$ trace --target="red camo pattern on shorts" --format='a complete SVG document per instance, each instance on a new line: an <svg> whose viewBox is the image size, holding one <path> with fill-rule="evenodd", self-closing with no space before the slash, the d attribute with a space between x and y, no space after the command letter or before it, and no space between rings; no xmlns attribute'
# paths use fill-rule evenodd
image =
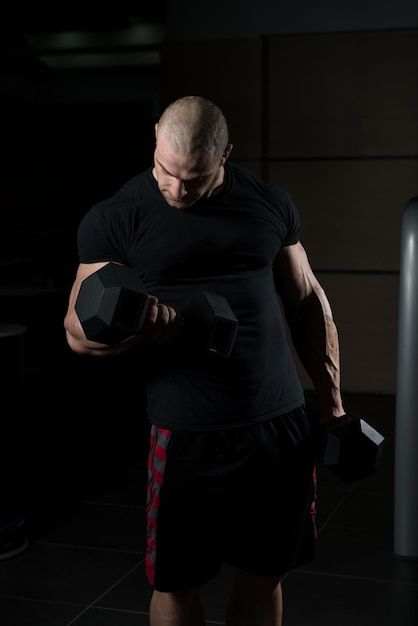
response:
<svg viewBox="0 0 418 626"><path fill-rule="evenodd" d="M167 458L167 449L171 434L171 430L159 428L153 425L150 434L150 450L148 458L148 482L146 512L147 520L147 548L145 562L145 570L148 581L152 586L154 583L156 552L157 522L160 492L163 482Z"/></svg>

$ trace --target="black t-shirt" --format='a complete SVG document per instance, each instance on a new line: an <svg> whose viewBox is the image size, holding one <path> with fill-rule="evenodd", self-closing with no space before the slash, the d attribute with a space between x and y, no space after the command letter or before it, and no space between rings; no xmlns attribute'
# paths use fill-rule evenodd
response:
<svg viewBox="0 0 418 626"><path fill-rule="evenodd" d="M131 179L112 197L93 206L82 219L78 232L79 259L82 264L103 261L120 262L137 270L148 293L156 295L162 303L180 308L197 292L203 290L224 296L238 319L238 332L231 355L226 359L204 351L196 343L183 341L181 336L170 346L140 344L138 351L138 376L146 381L148 419L162 428L196 430L233 427L265 420L289 411L303 403L303 393L287 341L272 270L274 259L282 246L297 243L301 226L297 210L286 191L262 181L242 167L227 162L225 166L225 183L220 193L199 201L185 211L170 207L160 193L151 168Z"/></svg>

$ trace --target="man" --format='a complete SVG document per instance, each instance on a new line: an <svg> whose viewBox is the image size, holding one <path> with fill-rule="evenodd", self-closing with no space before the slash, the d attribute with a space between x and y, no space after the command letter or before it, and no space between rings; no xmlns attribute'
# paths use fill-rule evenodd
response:
<svg viewBox="0 0 418 626"><path fill-rule="evenodd" d="M199 96L182 97L166 108L155 128L156 142L153 167L128 181L113 197L97 204L85 215L78 229L79 264L64 323L69 346L79 355L114 356L135 346L138 351L138 376L146 377L147 415L151 424L147 516L146 572L153 591L150 609L150 626L203 626L204 621L199 588L217 575L224 562L237 569L225 623L229 626L279 626L282 622L281 579L286 572L314 558L315 528L315 494L312 434L305 412L303 391L293 363L277 295L281 298L296 350L319 395L322 408L321 423L344 414L340 391L338 335L328 301L313 272L299 238L300 226L297 209L287 193L228 161L232 150L225 117L215 104ZM86 339L75 305L81 281L110 261L135 268L149 294L150 306L145 326L140 333L111 346ZM185 302L202 290L224 296L238 319L238 331L230 356L226 359L200 349L199 342L186 341L187 319L180 313Z"/></svg>

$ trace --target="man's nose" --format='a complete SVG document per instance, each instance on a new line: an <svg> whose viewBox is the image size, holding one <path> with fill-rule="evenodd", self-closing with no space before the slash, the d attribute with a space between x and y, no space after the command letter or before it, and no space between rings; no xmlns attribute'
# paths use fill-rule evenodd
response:
<svg viewBox="0 0 418 626"><path fill-rule="evenodd" d="M171 187L171 191L173 198L177 200L182 198L187 195L187 192L186 187L184 182L180 180L175 180L174 182L173 180Z"/></svg>

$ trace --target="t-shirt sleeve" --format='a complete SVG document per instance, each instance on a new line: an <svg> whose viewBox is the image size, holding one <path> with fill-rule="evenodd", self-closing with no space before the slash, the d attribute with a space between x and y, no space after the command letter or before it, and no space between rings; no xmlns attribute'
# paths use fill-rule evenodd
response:
<svg viewBox="0 0 418 626"><path fill-rule="evenodd" d="M77 232L77 242L79 263L93 263L103 261L110 261L123 262L125 261L123 252L120 247L120 241L109 217L109 212L112 208L107 206L105 201L94 206L85 214L80 223Z"/></svg>
<svg viewBox="0 0 418 626"><path fill-rule="evenodd" d="M299 241L300 237L301 230L301 226L299 212L296 206L290 196L286 192L285 208L286 212L286 216L287 232L283 239L283 246L287 246L295 244Z"/></svg>

